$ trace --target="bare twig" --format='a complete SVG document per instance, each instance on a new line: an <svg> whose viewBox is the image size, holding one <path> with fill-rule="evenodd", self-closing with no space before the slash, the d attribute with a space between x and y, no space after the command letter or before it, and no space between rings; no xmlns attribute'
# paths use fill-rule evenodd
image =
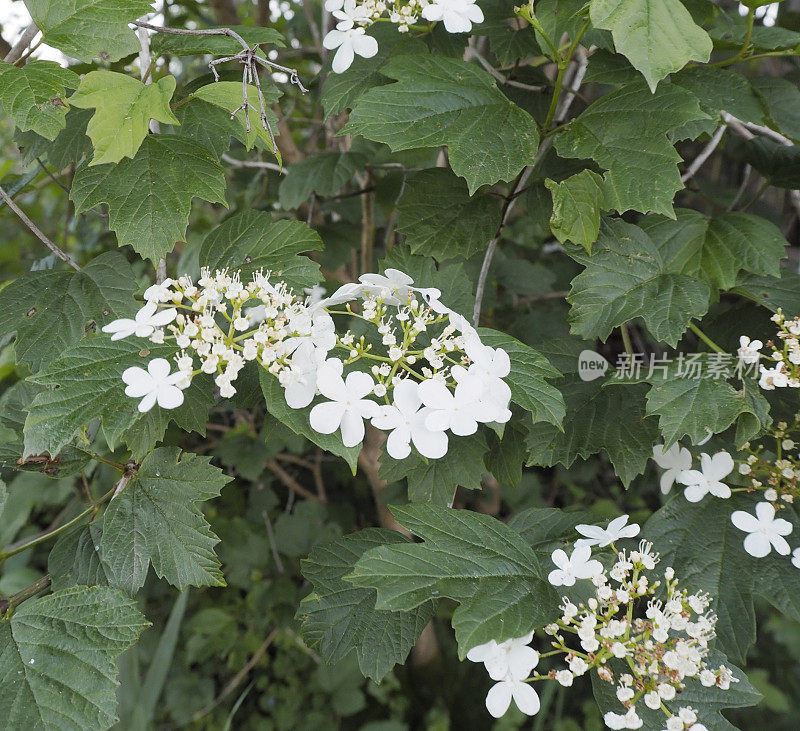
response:
<svg viewBox="0 0 800 731"><path fill-rule="evenodd" d="M736 194L734 198L726 209L729 212L734 209L741 199L747 187L752 172L752 168L750 164L746 164L742 175L742 179Z"/></svg>
<svg viewBox="0 0 800 731"><path fill-rule="evenodd" d="M43 163L39 157L36 157L36 161L43 171L47 174L50 179L54 182L65 192L69 195L69 188L64 185Z"/></svg>
<svg viewBox="0 0 800 731"><path fill-rule="evenodd" d="M490 62L482 56L478 50L472 45L473 38L471 44L465 50L465 60L469 60L469 58L473 58L494 78L501 84L529 91L537 92L541 91L546 87L527 84L510 79L505 76L494 68Z"/></svg>
<svg viewBox="0 0 800 731"><path fill-rule="evenodd" d="M7 63L14 63L20 59L25 51L38 33L40 29L33 21L26 29L3 60Z"/></svg>
<svg viewBox="0 0 800 731"><path fill-rule="evenodd" d="M33 222L14 202L1 186L0 189L0 196L10 208L18 216L34 235L38 238L60 259L68 264L77 271L80 271L80 266L45 235Z"/></svg>
<svg viewBox="0 0 800 731"><path fill-rule="evenodd" d="M320 502L326 502L317 495L308 490L302 485L275 460L271 459L266 461L266 466L272 473L278 477L289 490L309 499Z"/></svg>
<svg viewBox="0 0 800 731"><path fill-rule="evenodd" d="M221 160L235 167L244 168L258 168L270 170L284 174L286 174L286 170L277 164L273 163L253 160L239 160L225 153L221 154Z"/></svg>
<svg viewBox="0 0 800 731"><path fill-rule="evenodd" d="M283 574L285 571L283 564L278 551L271 522L267 511L262 511L262 517L264 521L273 558L279 573Z"/></svg>
<svg viewBox="0 0 800 731"><path fill-rule="evenodd" d="M698 155L689 166L681 177L681 182L685 183L694 176L705 162L712 154L719 144L723 136L727 126L726 124L722 124L717 129L709 141Z"/></svg>

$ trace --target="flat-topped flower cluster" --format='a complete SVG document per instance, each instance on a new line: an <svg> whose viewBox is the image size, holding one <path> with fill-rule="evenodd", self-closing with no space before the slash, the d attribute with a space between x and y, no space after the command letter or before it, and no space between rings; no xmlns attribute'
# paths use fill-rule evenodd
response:
<svg viewBox="0 0 800 731"><path fill-rule="evenodd" d="M688 728L707 731L692 707L680 706L676 711L664 704L677 699L688 679L695 679L704 686L726 690L738 680L727 666L710 667L706 661L710 643L715 637L716 616L708 610L711 598L705 593L690 593L680 585L671 566L655 574L660 559L648 541L641 541L635 551L617 550L613 542L638 535L638 525L627 525L627 516L621 516L606 528L584 525L576 527L584 537L577 541L570 557L560 548L551 555L556 568L548 578L556 586L573 586L577 580L592 581L593 593L585 602L563 598L560 619L545 628L554 649L542 655L529 646L533 633L499 643L494 641L473 648L467 656L472 662L483 662L495 683L486 697L487 710L496 718L505 714L512 700L525 713L532 716L539 711L539 697L530 682L551 679L568 688L576 678L594 669L600 679L615 686L621 712L608 711L603 718L609 729L638 729L644 724L636 709L639 703L665 714L666 731ZM531 674L542 658L562 655L567 667L542 674ZM591 558L591 546L612 547L617 561L606 571L600 561Z"/></svg>
<svg viewBox="0 0 800 731"><path fill-rule="evenodd" d="M434 459L444 456L448 448L448 432L460 437L475 433L480 423L506 423L510 417L511 390L504 380L511 370L507 352L484 345L475 329L461 316L441 303L439 289L415 287L412 277L392 268L382 274L366 274L321 300L317 289L300 298L282 281L271 282L270 272L257 271L246 284L237 272L203 270L196 284L188 275L151 286L144 294L146 303L133 319L114 320L102 329L116 339L135 335L159 344L170 340L179 348L176 373L165 358L152 359L147 369L132 367L122 373L127 395L141 400L138 407L144 413L157 403L163 408L175 408L183 403L183 392L200 372L212 375L222 398L236 395L234 383L247 362L255 362L279 379L289 408L308 408L318 394L326 399L310 408L310 426L322 435L340 431L344 446L353 447L364 439L366 419L376 427L389 432L386 451L397 460L409 456L412 444L422 456ZM336 333L334 314L361 322L366 334Z"/></svg>
<svg viewBox="0 0 800 731"><path fill-rule="evenodd" d="M771 351L770 356L762 356L760 351L765 347L760 340L752 341L746 335L740 338L739 354L743 359L750 358L744 362L757 363L762 357L772 361L771 368L761 364L759 386L766 390L774 390L778 388L800 388L800 317L787 318L780 307L770 319L779 326L775 341L769 340L766 345Z"/></svg>

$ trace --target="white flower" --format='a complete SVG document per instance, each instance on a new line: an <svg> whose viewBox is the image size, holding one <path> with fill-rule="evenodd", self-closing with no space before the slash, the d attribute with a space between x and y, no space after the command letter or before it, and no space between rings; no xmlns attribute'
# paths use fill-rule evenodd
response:
<svg viewBox="0 0 800 731"><path fill-rule="evenodd" d="M369 21L370 15L363 5L356 5L356 0L345 0L341 7L333 10L332 15L339 21L336 26L337 30L344 31L351 29L357 24Z"/></svg>
<svg viewBox="0 0 800 731"><path fill-rule="evenodd" d="M748 336L742 336L739 338L740 346L737 352L742 363L749 364L753 364L758 363L760 356L759 352L763 347L763 343L759 340L753 340L752 342Z"/></svg>
<svg viewBox="0 0 800 731"><path fill-rule="evenodd" d="M344 303L355 299L363 294L365 290L363 285L355 283L347 283L338 288L332 295L319 301L317 304L318 307L326 307Z"/></svg>
<svg viewBox="0 0 800 731"><path fill-rule="evenodd" d="M332 359L325 362L317 371L317 387L321 394L332 400L315 405L309 415L311 427L316 431L323 434L331 434L340 428L344 447L353 447L363 440L365 431L363 419L375 416L378 412L378 404L365 398L373 389L374 381L368 374L356 371L350 373L342 380L342 362L336 359Z"/></svg>
<svg viewBox="0 0 800 731"><path fill-rule="evenodd" d="M418 392L423 404L431 409L425 421L426 427L432 431L450 431L459 436L467 436L475 433L482 418L481 403L476 399L480 392L480 382L468 375L456 386L455 393L451 392L443 382L432 380L425 380L419 386Z"/></svg>
<svg viewBox="0 0 800 731"><path fill-rule="evenodd" d="M114 320L103 327L102 331L106 333L113 333L111 340L119 340L133 334L139 337L148 337L153 334L156 328L166 325L173 321L177 315L177 310L173 308L165 309L158 311L158 307L155 301L150 301L137 312L134 319L125 318Z"/></svg>
<svg viewBox="0 0 800 731"><path fill-rule="evenodd" d="M173 294L170 288L173 283L172 279L167 278L162 283L152 285L144 292L143 297L147 302L165 302L171 299Z"/></svg>
<svg viewBox="0 0 800 731"><path fill-rule="evenodd" d="M344 0L325 0L324 6L326 11L331 12L341 9L344 5Z"/></svg>
<svg viewBox="0 0 800 731"><path fill-rule="evenodd" d="M443 315L450 315L452 311L440 301L441 291L436 288L431 287L427 288L414 288L415 292L419 293L429 308L438 314Z"/></svg>
<svg viewBox="0 0 800 731"><path fill-rule="evenodd" d="M569 687L573 685L574 677L570 671L566 669L561 670L556 672L555 677L556 681L561 685L565 687Z"/></svg>
<svg viewBox="0 0 800 731"><path fill-rule="evenodd" d="M336 73L342 73L350 67L354 59L354 54L366 58L370 58L376 55L378 51L378 43L374 37L365 35L364 27L359 27L346 30L334 29L328 32L323 40L324 47L330 50L338 49L332 63L332 70Z"/></svg>
<svg viewBox="0 0 800 731"><path fill-rule="evenodd" d="M475 0L432 0L432 2L423 8L421 12L422 17L430 21L443 21L446 30L450 33L463 33L470 32L472 28L472 23L481 23L485 18L480 8L475 4Z"/></svg>
<svg viewBox="0 0 800 731"><path fill-rule="evenodd" d="M640 526L635 523L630 525L626 525L629 519L629 515L622 515L612 520L605 529L598 526L583 524L576 525L576 531L587 538L577 540L575 545L584 544L588 546L597 545L602 548L609 545L613 542L623 538L631 538L637 536L640 530Z"/></svg>
<svg viewBox="0 0 800 731"><path fill-rule="evenodd" d="M426 427L425 422L430 412L429 408L421 408L422 402L418 392L418 384L409 379L395 381L393 394L394 404L380 407L380 413L372 419L372 425L383 430L391 430L387 440L387 453L395 459L403 459L411 453L411 441L422 456L432 459L438 459L446 454L448 447L448 437L443 431L433 432Z"/></svg>
<svg viewBox="0 0 800 731"><path fill-rule="evenodd" d="M791 523L785 519L777 518L775 508L768 502L759 502L755 508L756 517L744 511L736 511L732 513L731 520L735 527L749 534L744 540L744 549L750 555L758 558L767 556L773 547L779 555L789 555L790 547L783 536L789 535L793 528Z"/></svg>
<svg viewBox="0 0 800 731"><path fill-rule="evenodd" d="M392 268L387 268L383 275L373 273L361 275L359 279L368 295L382 298L385 304L392 305L400 305L409 299L410 287L413 283L413 279L402 271Z"/></svg>
<svg viewBox="0 0 800 731"><path fill-rule="evenodd" d="M127 385L125 392L127 396L135 398L143 397L138 406L138 410L143 413L148 411L156 404L165 409L171 409L179 407L183 402L184 396L181 390L176 384L184 382L185 374L179 370L170 375L171 366L167 360L162 358L157 358L149 361L147 371L139 367L131 367L122 372L122 379Z"/></svg>
<svg viewBox="0 0 800 731"><path fill-rule="evenodd" d="M676 442L671 446L669 450L664 450L663 445L658 444L653 446L653 458L657 465L665 470L661 476L660 485L663 494L669 493L680 472L691 469L692 463L692 456L688 449L682 447Z"/></svg>
<svg viewBox="0 0 800 731"><path fill-rule="evenodd" d="M465 344L465 352L472 362L468 370L457 364L450 370L457 383L468 374L476 378L483 385L479 399L485 407L481 421L485 423L492 422L505 423L512 417L508 407L511 397L511 389L503 379L510 373L510 359L506 351L500 348L496 349L481 344L479 340L469 339Z"/></svg>
<svg viewBox="0 0 800 731"><path fill-rule="evenodd" d="M678 474L677 481L687 486L684 495L689 502L699 502L708 493L716 497L725 499L731 497L731 489L720 481L734 470L734 461L729 453L722 451L711 457L705 453L701 454L701 471L695 470L685 470Z"/></svg>
<svg viewBox="0 0 800 731"><path fill-rule="evenodd" d="M281 371L278 377L281 384L284 388L284 395L288 406L293 409L304 408L310 404L317 392L317 374L324 361L324 352L302 345L296 352L307 356L306 357L293 359L292 366ZM302 352L307 349L312 352L306 354Z"/></svg>
<svg viewBox="0 0 800 731"><path fill-rule="evenodd" d="M789 378L781 369L781 365L777 365L770 370L761 364L760 369L761 375L759 381L759 386L765 390L773 390L776 388L783 388L788 386L789 382Z"/></svg>
<svg viewBox="0 0 800 731"><path fill-rule="evenodd" d="M540 701L537 693L532 686L520 680L509 678L495 684L489 691L485 700L487 709L493 717L500 718L506 713L513 699L520 711L529 716L535 715L540 710Z"/></svg>
<svg viewBox="0 0 800 731"><path fill-rule="evenodd" d="M539 652L528 646L533 637L533 632L521 637L509 639L499 643L493 640L472 648L467 654L467 659L473 662L483 662L488 673L493 680L502 680L509 676L520 681L526 679L539 662Z"/></svg>
<svg viewBox="0 0 800 731"><path fill-rule="evenodd" d="M792 553L792 557L791 562L795 567L800 568L800 547L794 549Z"/></svg>
<svg viewBox="0 0 800 731"><path fill-rule="evenodd" d="M613 729L638 729L643 725L643 721L636 713L635 706L632 706L625 715L612 712L607 712L604 716L604 721L607 727Z"/></svg>
<svg viewBox="0 0 800 731"><path fill-rule="evenodd" d="M554 550L551 556L553 562L558 568L549 573L548 580L553 586L573 586L577 579L590 579L602 572L603 568L601 563L596 560L590 560L591 554L591 548L589 544L576 545L570 557L561 549Z"/></svg>

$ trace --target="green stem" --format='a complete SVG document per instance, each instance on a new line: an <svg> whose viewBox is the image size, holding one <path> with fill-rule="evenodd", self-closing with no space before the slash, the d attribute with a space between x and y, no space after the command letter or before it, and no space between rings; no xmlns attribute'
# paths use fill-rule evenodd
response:
<svg viewBox="0 0 800 731"><path fill-rule="evenodd" d="M724 350L712 340L694 323L690 322L689 327L698 337L702 341L715 352L719 353L723 353L727 352Z"/></svg>
<svg viewBox="0 0 800 731"><path fill-rule="evenodd" d="M557 52L556 58L558 65L558 73L555 83L555 87L546 119L542 129L545 136L553 121L563 89L564 76L579 42L586 31L589 27L589 20L586 20L572 41L563 59Z"/></svg>
<svg viewBox="0 0 800 731"><path fill-rule="evenodd" d="M620 326L620 331L622 338L626 354L629 356L633 356L633 350L629 330L626 323L622 323Z"/></svg>
<svg viewBox="0 0 800 731"><path fill-rule="evenodd" d="M19 604L49 587L51 583L50 574L45 575L24 589L10 597L8 600L0 600L0 616L8 617Z"/></svg>
<svg viewBox="0 0 800 731"><path fill-rule="evenodd" d="M746 32L743 44L739 51L733 56L729 58L711 65L722 67L730 65L744 58L749 48L754 26L755 14L755 9L750 7L747 17L747 25Z"/></svg>

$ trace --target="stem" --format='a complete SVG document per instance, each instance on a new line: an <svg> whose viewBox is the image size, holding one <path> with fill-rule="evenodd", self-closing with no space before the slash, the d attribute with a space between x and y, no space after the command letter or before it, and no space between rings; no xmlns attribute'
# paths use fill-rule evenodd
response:
<svg viewBox="0 0 800 731"><path fill-rule="evenodd" d="M633 356L633 350L629 330L627 326L627 322L620 325L620 331L622 338L625 350L628 356Z"/></svg>
<svg viewBox="0 0 800 731"><path fill-rule="evenodd" d="M8 617L13 610L21 603L49 587L51 583L52 582L48 573L24 589L10 597L8 600L0 600L0 617L4 616Z"/></svg>
<svg viewBox="0 0 800 731"><path fill-rule="evenodd" d="M563 80L567 65L559 62L557 77L555 83L555 87L554 91L545 121L543 125L543 130L546 131L550 126L555 115L558 103L563 87Z"/></svg>
<svg viewBox="0 0 800 731"><path fill-rule="evenodd" d="M715 352L720 353L724 353L727 351L724 350L706 335L697 325L690 321L689 327L698 337L702 341Z"/></svg>
<svg viewBox="0 0 800 731"><path fill-rule="evenodd" d="M721 67L727 66L743 59L746 53L749 48L753 30L755 17L755 9L750 7L747 17L747 25L746 32L743 44L739 51L734 56L719 62L710 65Z"/></svg>
<svg viewBox="0 0 800 731"><path fill-rule="evenodd" d="M36 24L32 22L12 47L3 60L7 63L13 64L19 60L23 54L25 50L33 40L39 31L39 29Z"/></svg>

